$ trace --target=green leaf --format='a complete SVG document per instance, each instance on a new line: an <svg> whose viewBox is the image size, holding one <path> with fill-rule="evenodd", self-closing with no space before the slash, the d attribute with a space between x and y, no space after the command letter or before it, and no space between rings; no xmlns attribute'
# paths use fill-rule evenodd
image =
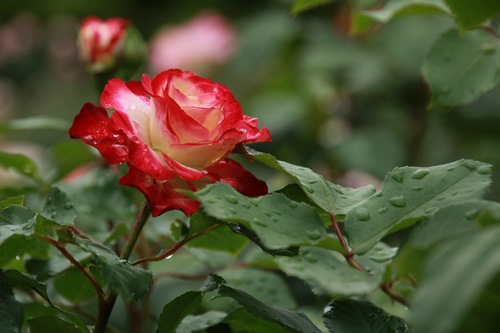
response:
<svg viewBox="0 0 500 333"><path fill-rule="evenodd" d="M220 296L229 297L235 300L250 313L264 320L276 323L292 332L303 333L303 332L314 333L322 333L304 314L281 308L264 304L252 296L240 290L234 289L222 284L219 288L218 292Z"/></svg>
<svg viewBox="0 0 500 333"><path fill-rule="evenodd" d="M451 10L461 28L465 30L474 28L483 23L488 19L492 18L500 13L500 2L496 0L446 0L446 3Z"/></svg>
<svg viewBox="0 0 500 333"><path fill-rule="evenodd" d="M79 270L75 268L70 268L54 279L54 286L56 291L62 296L68 300L74 303L80 303L84 301L89 300L95 297L95 290L89 282ZM79 288L75 288L76 285Z"/></svg>
<svg viewBox="0 0 500 333"><path fill-rule="evenodd" d="M0 132L10 131L27 130L42 130L40 129L49 130L58 130L67 131L71 124L64 120L58 118L44 117L30 117L32 118L19 119L13 120L7 123L0 123Z"/></svg>
<svg viewBox="0 0 500 333"><path fill-rule="evenodd" d="M292 7L291 12L295 15L299 13L315 7L333 2L335 0L295 0Z"/></svg>
<svg viewBox="0 0 500 333"><path fill-rule="evenodd" d="M431 105L452 106L462 105L471 102L492 89L500 83L500 41L487 32L482 30L471 31L463 34L455 29L447 32L438 39L431 50L422 68L422 73L430 88L432 95Z"/></svg>
<svg viewBox="0 0 500 333"><path fill-rule="evenodd" d="M20 195L18 196L10 197L0 201L0 211L3 210L3 209L13 205L22 206L24 205L24 200L25 196L24 195Z"/></svg>
<svg viewBox="0 0 500 333"><path fill-rule="evenodd" d="M404 16L417 15L440 14L450 14L450 10L446 5L443 0L391 0L381 9L377 10L363 11L356 14L356 16L369 18L378 22L385 23L389 22L391 19Z"/></svg>
<svg viewBox="0 0 500 333"><path fill-rule="evenodd" d="M262 163L287 175L296 183L300 186L309 199L326 212L338 215L345 215L350 208L373 194L375 191L374 187L370 185L357 189L345 188L327 181L320 175L307 168L276 160L272 155L258 152L245 146L245 154Z"/></svg>
<svg viewBox="0 0 500 333"><path fill-rule="evenodd" d="M367 274L350 267L345 260L340 254L324 249L309 247L302 247L299 256L291 257L279 257L275 259L279 266L286 274L300 278L310 285L314 292L320 294L326 293L333 297L341 295L345 296L362 295L369 293L378 287L379 283L378 279Z"/></svg>
<svg viewBox="0 0 500 333"><path fill-rule="evenodd" d="M331 332L340 333L364 333L368 332L385 333L409 333L410 331L404 320L398 317L390 315L383 310L368 302L347 299L340 301L334 301L327 306L324 311L324 322Z"/></svg>
<svg viewBox="0 0 500 333"><path fill-rule="evenodd" d="M21 332L21 327L23 320L23 310L21 305L16 300L12 288L9 283L8 279L0 269L0 325L2 332L9 333L17 333Z"/></svg>
<svg viewBox="0 0 500 333"><path fill-rule="evenodd" d="M226 225L212 230L188 242L185 246L196 248L202 248L210 250L226 252L234 256L240 253L240 252L248 243L248 239L242 236L236 234ZM211 217L207 216L200 211L198 211L190 217L190 228L187 237L221 222Z"/></svg>
<svg viewBox="0 0 500 333"><path fill-rule="evenodd" d="M232 223L239 223L249 228L255 232L265 246L271 249L280 249L295 245L314 244L324 238L326 233L320 217L312 207L306 204L297 203L280 194L271 194L255 198L249 198L239 193L232 187L223 183L216 183L194 193L195 197L200 201L206 214L225 222Z"/></svg>
<svg viewBox="0 0 500 333"><path fill-rule="evenodd" d="M34 180L38 182L39 180L38 170L36 164L32 160L25 156L20 154L15 154L0 152L0 166L9 169L13 170Z"/></svg>
<svg viewBox="0 0 500 333"><path fill-rule="evenodd" d="M151 272L132 265L128 261L120 259L113 251L101 244L91 240L75 238L75 244L85 251L95 255L96 265L101 277L108 285L111 289L117 293L127 302L133 299L140 299L149 291L153 281Z"/></svg>
<svg viewBox="0 0 500 333"><path fill-rule="evenodd" d="M290 331L275 323L264 320L258 317L251 314L243 308L238 308L224 319L224 323L227 323L231 328L231 332L238 333L258 332L259 333L289 333Z"/></svg>
<svg viewBox="0 0 500 333"><path fill-rule="evenodd" d="M434 333L445 333L454 331L483 288L493 279L500 269L500 227L487 229L449 241L437 250L429 261L419 288L416 292L412 304L412 311L409 319L419 332Z"/></svg>
<svg viewBox="0 0 500 333"><path fill-rule="evenodd" d="M177 297L164 307L160 316L156 333L176 333L176 329L183 319L188 315L194 312L201 304L203 292L198 291L189 291Z"/></svg>
<svg viewBox="0 0 500 333"><path fill-rule="evenodd" d="M177 331L179 333L191 333L200 332L223 321L227 315L225 312L215 311L209 311L205 313L200 315L187 315L178 326Z"/></svg>
<svg viewBox="0 0 500 333"><path fill-rule="evenodd" d="M266 271L253 268L243 268L239 269L230 269L219 272L220 276L226 281L226 284L243 291L255 297L264 303L291 309L296 308L296 303L292 296L290 290L282 277L273 272Z"/></svg>
<svg viewBox="0 0 500 333"><path fill-rule="evenodd" d="M348 236L349 243L356 253L363 253L367 251L386 235L410 226L426 217L430 216L442 207L472 199L476 199L482 196L490 182L491 165L470 160L462 160L447 164L427 168L411 167L396 168L387 175L377 194L361 203L347 214L345 222L345 230Z"/></svg>
<svg viewBox="0 0 500 333"><path fill-rule="evenodd" d="M77 333L88 332L88 330L83 331L79 328L63 319L59 317L50 315L43 315L33 318L29 318L28 323L30 328L30 332L35 333L52 333L56 332L73 333Z"/></svg>
<svg viewBox="0 0 500 333"><path fill-rule="evenodd" d="M65 226L69 226L73 225L76 217L76 213L75 209L73 205L66 194L56 186L53 186L50 190L46 201L42 211L41 215L57 224Z"/></svg>

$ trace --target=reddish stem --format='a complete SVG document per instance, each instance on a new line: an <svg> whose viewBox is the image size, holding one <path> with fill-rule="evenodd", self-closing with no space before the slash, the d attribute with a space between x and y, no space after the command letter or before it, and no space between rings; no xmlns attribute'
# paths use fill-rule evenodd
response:
<svg viewBox="0 0 500 333"><path fill-rule="evenodd" d="M195 233L192 235L181 240L175 244L170 248L162 252L156 256L143 258L136 260L132 265L137 265L144 262L155 261L159 261L164 259L172 255L185 245L185 244L194 239L202 235L223 225L224 224L214 224L214 225Z"/></svg>
<svg viewBox="0 0 500 333"><path fill-rule="evenodd" d="M363 268L354 258L355 254L348 246L336 220L334 213L330 213L330 217L333 228L342 246L346 251L344 256L349 265L354 268L362 272L367 273L366 269ZM392 287L392 281L385 283L381 284L380 287L388 296L406 306L409 307L409 302L401 295L395 291Z"/></svg>

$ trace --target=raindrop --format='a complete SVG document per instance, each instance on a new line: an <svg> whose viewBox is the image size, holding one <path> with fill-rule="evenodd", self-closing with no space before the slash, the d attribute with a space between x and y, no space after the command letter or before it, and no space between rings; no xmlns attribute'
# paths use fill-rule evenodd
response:
<svg viewBox="0 0 500 333"><path fill-rule="evenodd" d="M413 185L412 190L417 191L421 191L423 188L423 186L419 185L418 186L414 186Z"/></svg>
<svg viewBox="0 0 500 333"><path fill-rule="evenodd" d="M73 207L74 206L70 203L66 203L64 206L64 209L69 210L71 210Z"/></svg>
<svg viewBox="0 0 500 333"><path fill-rule="evenodd" d="M267 225L267 223L257 218L254 218L253 222L258 225L264 227L268 226Z"/></svg>
<svg viewBox="0 0 500 333"><path fill-rule="evenodd" d="M378 214L379 214L381 215L386 213L388 210L388 208L386 207L381 207L380 209L379 207Z"/></svg>
<svg viewBox="0 0 500 333"><path fill-rule="evenodd" d="M228 211L232 214L234 215L237 214L237 210L231 207L230 207Z"/></svg>
<svg viewBox="0 0 500 333"><path fill-rule="evenodd" d="M404 197L402 196L396 196L389 199L390 204L396 207L401 208L405 207L406 205L406 201Z"/></svg>
<svg viewBox="0 0 500 333"><path fill-rule="evenodd" d="M270 212L265 210L261 211L264 212L262 213L269 217L271 217L274 215Z"/></svg>
<svg viewBox="0 0 500 333"><path fill-rule="evenodd" d="M277 210L273 210L273 212L272 210L273 214L278 215L279 216L283 214L281 212Z"/></svg>
<svg viewBox="0 0 500 333"><path fill-rule="evenodd" d="M367 208L363 207L358 207L356 210L356 216L359 221L368 221L370 218L370 214Z"/></svg>
<svg viewBox="0 0 500 333"><path fill-rule="evenodd" d="M306 184L302 184L302 186L307 192L312 193L314 192L314 189L308 185Z"/></svg>
<svg viewBox="0 0 500 333"><path fill-rule="evenodd" d="M455 170L455 167L448 167L446 170L450 172Z"/></svg>
<svg viewBox="0 0 500 333"><path fill-rule="evenodd" d="M472 209L465 213L466 218L469 220L474 220L477 216L479 214L479 210L477 209Z"/></svg>
<svg viewBox="0 0 500 333"><path fill-rule="evenodd" d="M243 202L242 201L241 206L247 209L251 208L251 204L250 204L247 202Z"/></svg>
<svg viewBox="0 0 500 333"><path fill-rule="evenodd" d="M442 201L446 199L448 197L444 195L439 197L438 196L437 201Z"/></svg>
<svg viewBox="0 0 500 333"><path fill-rule="evenodd" d="M404 175L404 174L403 170L398 169L391 173L391 177L396 181L399 183L403 183Z"/></svg>
<svg viewBox="0 0 500 333"><path fill-rule="evenodd" d="M277 222L280 220L276 217L274 216L271 218L273 222Z"/></svg>
<svg viewBox="0 0 500 333"><path fill-rule="evenodd" d="M418 169L413 173L412 178L417 179L422 179L427 176L430 172L430 170L428 169Z"/></svg>
<svg viewBox="0 0 500 333"><path fill-rule="evenodd" d="M477 164L470 160L464 160L461 165L470 170L470 171L474 171L475 170L477 166L475 165Z"/></svg>
<svg viewBox="0 0 500 333"><path fill-rule="evenodd" d="M309 179L308 184L311 184L312 185L317 183L319 181L315 180L310 180Z"/></svg>
<svg viewBox="0 0 500 333"><path fill-rule="evenodd" d="M310 254L309 254L305 256L306 261L308 261L308 262L313 264L319 261L318 260L318 259L312 255Z"/></svg>
<svg viewBox="0 0 500 333"><path fill-rule="evenodd" d="M114 144L111 147L113 148L114 152L118 157L122 157L127 155L128 153L128 148L122 145Z"/></svg>
<svg viewBox="0 0 500 333"><path fill-rule="evenodd" d="M289 205L289 207L293 209L294 208L298 207L298 203L297 203L293 201L291 201Z"/></svg>
<svg viewBox="0 0 500 333"><path fill-rule="evenodd" d="M306 233L308 237L312 240L317 240L321 238L321 233L317 230L306 230Z"/></svg>
<svg viewBox="0 0 500 333"><path fill-rule="evenodd" d="M439 209L435 207L431 207L424 210L424 212L425 214L430 215L434 214L434 213Z"/></svg>
<svg viewBox="0 0 500 333"><path fill-rule="evenodd" d="M333 188L336 192L340 194L344 194L344 193L341 189L337 187L333 187Z"/></svg>
<svg viewBox="0 0 500 333"><path fill-rule="evenodd" d="M479 166L478 171L477 169L478 173L485 175L483 174L489 174L491 173L491 169L490 165L482 164L484 165Z"/></svg>
<svg viewBox="0 0 500 333"><path fill-rule="evenodd" d="M234 204L237 204L238 203L238 199L234 196L233 195L229 195L225 197L227 202Z"/></svg>

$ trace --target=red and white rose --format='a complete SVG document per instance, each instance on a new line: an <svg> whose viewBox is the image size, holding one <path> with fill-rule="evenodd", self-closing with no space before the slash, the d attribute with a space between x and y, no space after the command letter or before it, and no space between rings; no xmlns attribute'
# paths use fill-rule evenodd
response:
<svg viewBox="0 0 500 333"><path fill-rule="evenodd" d="M129 22L121 18L112 18L104 20L94 16L89 16L81 22L79 34L79 44L82 56L92 72L101 72L110 68L114 65L117 57L123 51Z"/></svg>
<svg viewBox="0 0 500 333"><path fill-rule="evenodd" d="M103 107L86 103L75 119L69 133L72 138L82 139L86 143L95 147L108 162L113 164L128 163L129 172L120 180L120 184L136 187L144 193L155 216L172 209L180 209L189 215L198 209L198 202L178 192L178 188L196 190L210 183L218 181L226 182L242 193L251 196L267 194L267 186L236 162L226 158L238 144L271 141L268 128L258 129L258 120L244 115L241 107L227 87L192 73L171 68L151 79L145 74L141 81L124 82L119 79L110 79L101 96L101 103L104 107L115 110L110 117Z"/></svg>

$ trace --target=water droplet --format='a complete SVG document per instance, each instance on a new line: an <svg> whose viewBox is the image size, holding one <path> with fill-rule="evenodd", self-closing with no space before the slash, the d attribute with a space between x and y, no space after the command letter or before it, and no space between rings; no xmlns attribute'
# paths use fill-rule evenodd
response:
<svg viewBox="0 0 500 333"><path fill-rule="evenodd" d="M427 176L430 172L430 170L428 169L418 169L413 173L412 178L417 179L422 179Z"/></svg>
<svg viewBox="0 0 500 333"><path fill-rule="evenodd" d="M306 233L308 237L312 240L317 240L321 238L321 233L317 230L306 230Z"/></svg>
<svg viewBox="0 0 500 333"><path fill-rule="evenodd" d="M466 218L469 220L473 220L478 216L479 212L479 210L477 209L473 209L465 213Z"/></svg>
<svg viewBox="0 0 500 333"><path fill-rule="evenodd" d="M391 177L396 181L399 183L403 183L404 178L404 174L403 170L397 169L391 173Z"/></svg>
<svg viewBox="0 0 500 333"><path fill-rule="evenodd" d="M401 208L405 207L406 205L406 201L404 197L402 196L396 196L389 199L390 204L396 207Z"/></svg>
<svg viewBox="0 0 500 333"><path fill-rule="evenodd" d="M412 190L417 191L421 191L423 188L423 186L419 185L415 186L414 187L413 185Z"/></svg>
<svg viewBox="0 0 500 333"><path fill-rule="evenodd" d="M340 194L344 194L344 193L340 188L335 186L334 188L333 186L334 191Z"/></svg>
<svg viewBox="0 0 500 333"><path fill-rule="evenodd" d="M439 197L438 196L437 201L442 201L446 199L448 197L445 195Z"/></svg>
<svg viewBox="0 0 500 333"><path fill-rule="evenodd" d="M71 203L67 203L64 205L64 209L69 210L73 209L73 205Z"/></svg>
<svg viewBox="0 0 500 333"><path fill-rule="evenodd" d="M242 201L241 206L247 209L251 208L251 204L247 202L243 202Z"/></svg>
<svg viewBox="0 0 500 333"><path fill-rule="evenodd" d="M312 184L310 185L315 184L319 181L315 180L310 180L309 179L308 184Z"/></svg>
<svg viewBox="0 0 500 333"><path fill-rule="evenodd" d="M266 210L261 211L264 212L262 213L269 217L271 217L274 215L272 213Z"/></svg>
<svg viewBox="0 0 500 333"><path fill-rule="evenodd" d="M237 204L238 203L238 199L234 196L233 195L229 195L225 197L227 202L234 204Z"/></svg>
<svg viewBox="0 0 500 333"><path fill-rule="evenodd" d="M453 167L448 167L446 170L450 172L455 170L455 167L451 166Z"/></svg>
<svg viewBox="0 0 500 333"><path fill-rule="evenodd" d="M252 205L257 207L258 205L258 201L257 201L253 199L251 199L247 200L251 203L249 204L253 204Z"/></svg>
<svg viewBox="0 0 500 333"><path fill-rule="evenodd" d="M281 212L277 210L274 210L272 211L274 215L280 216L283 214Z"/></svg>
<svg viewBox="0 0 500 333"><path fill-rule="evenodd" d="M231 207L228 209L229 212L234 215L237 214L237 210Z"/></svg>
<svg viewBox="0 0 500 333"><path fill-rule="evenodd" d="M380 209L379 207L378 214L379 214L381 215L386 213L388 210L388 208L386 207L381 207Z"/></svg>
<svg viewBox="0 0 500 333"><path fill-rule="evenodd" d="M302 184L302 186L307 192L312 193L314 192L314 189L308 185L306 184Z"/></svg>
<svg viewBox="0 0 500 333"><path fill-rule="evenodd" d="M484 165L479 166L479 169L478 167L477 172L484 175L485 174L489 174L491 173L491 169L490 165L482 164Z"/></svg>
<svg viewBox="0 0 500 333"><path fill-rule="evenodd" d="M474 171L477 167L476 163L475 163L471 160L464 160L461 165L466 168L470 170L470 171Z"/></svg>
<svg viewBox="0 0 500 333"><path fill-rule="evenodd" d="M358 207L356 210L356 216L359 221L368 221L370 218L370 214L367 208L363 207Z"/></svg>
<svg viewBox="0 0 500 333"><path fill-rule="evenodd" d="M495 52L495 45L490 43L486 43L488 44L484 44L481 46L481 50L486 54L491 54Z"/></svg>
<svg viewBox="0 0 500 333"><path fill-rule="evenodd" d="M378 192L376 195L376 197L382 197L383 196L383 192Z"/></svg>
<svg viewBox="0 0 500 333"><path fill-rule="evenodd" d="M318 260L318 259L311 254L309 254L305 256L305 258L309 263L313 263L313 264L319 261Z"/></svg>
<svg viewBox="0 0 500 333"><path fill-rule="evenodd" d="M267 223L257 218L254 218L253 223L254 223L260 226L265 227L267 226Z"/></svg>
<svg viewBox="0 0 500 333"><path fill-rule="evenodd" d="M424 213L427 215L431 215L435 213L435 212L439 209L435 207L431 207L426 209L425 208Z"/></svg>
<svg viewBox="0 0 500 333"><path fill-rule="evenodd" d="M271 218L273 222L278 222L279 220L279 218L278 218L274 216Z"/></svg>
<svg viewBox="0 0 500 333"><path fill-rule="evenodd" d="M295 201L291 201L289 205L289 207L293 209L293 208L297 208L298 207L298 203L294 202Z"/></svg>
<svg viewBox="0 0 500 333"><path fill-rule="evenodd" d="M112 144L111 147L116 155L119 157L122 157L127 155L128 153L128 148L125 146L116 144Z"/></svg>

